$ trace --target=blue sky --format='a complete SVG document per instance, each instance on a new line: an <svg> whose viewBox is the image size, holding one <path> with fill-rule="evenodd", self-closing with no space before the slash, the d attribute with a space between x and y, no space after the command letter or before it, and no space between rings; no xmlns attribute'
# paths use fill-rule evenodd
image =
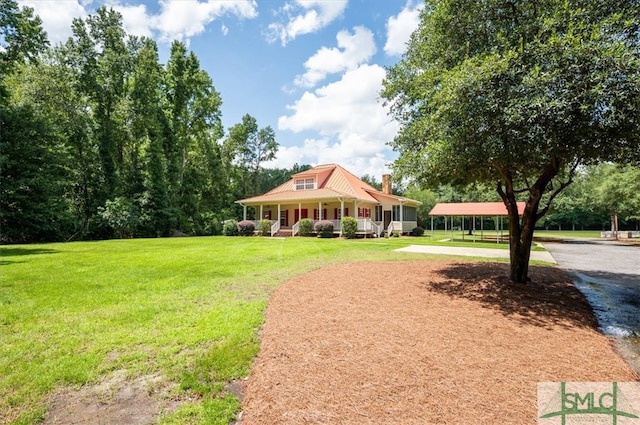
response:
<svg viewBox="0 0 640 425"><path fill-rule="evenodd" d="M397 155L386 145L396 134L398 126L388 115L379 98L384 69L398 61L411 32L417 27L421 0L159 0L19 0L19 4L33 7L40 18L52 44L63 42L70 34L71 21L75 17L83 18L104 4L122 12L125 28L129 34L149 36L158 42L162 63L166 62L171 42L180 39L199 57L202 68L208 72L222 97L222 117L225 130L237 123L246 112L255 117L260 127L271 126L280 145L277 159L265 166L289 168L294 164L339 163L357 175L369 174L379 179Z"/></svg>

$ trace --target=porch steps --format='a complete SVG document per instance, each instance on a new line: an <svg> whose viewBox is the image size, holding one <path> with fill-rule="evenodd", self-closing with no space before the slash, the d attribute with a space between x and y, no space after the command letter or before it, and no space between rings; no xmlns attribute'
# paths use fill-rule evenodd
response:
<svg viewBox="0 0 640 425"><path fill-rule="evenodd" d="M278 232L273 235L273 237L292 237L292 230L290 229L280 229Z"/></svg>

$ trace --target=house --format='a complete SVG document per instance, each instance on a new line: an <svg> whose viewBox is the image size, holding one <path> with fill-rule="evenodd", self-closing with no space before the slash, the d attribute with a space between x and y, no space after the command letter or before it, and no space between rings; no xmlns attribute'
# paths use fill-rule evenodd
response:
<svg viewBox="0 0 640 425"><path fill-rule="evenodd" d="M248 208L254 208L254 217L272 220L271 236L277 233L290 233L294 237L298 232L299 220L309 218L315 221L330 220L334 225L334 232L341 233L341 218L349 216L358 219L358 233L380 237L384 232L395 232L408 233L417 226L417 208L421 202L392 194L390 175L383 175L382 192L376 189L337 164L325 164L293 175L291 180L262 195L236 201L243 206L243 214L246 221Z"/></svg>

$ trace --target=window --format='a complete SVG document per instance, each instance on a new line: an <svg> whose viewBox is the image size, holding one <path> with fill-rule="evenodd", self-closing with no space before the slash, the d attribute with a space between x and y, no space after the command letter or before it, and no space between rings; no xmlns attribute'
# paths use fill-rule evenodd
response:
<svg viewBox="0 0 640 425"><path fill-rule="evenodd" d="M400 206L395 204L392 208L392 221L400 221L401 219L405 221L417 221L417 210L415 207L405 206L402 207L402 217L400 214Z"/></svg>
<svg viewBox="0 0 640 425"><path fill-rule="evenodd" d="M341 220L342 218L342 212L340 208L335 208L334 211L334 216L336 220ZM344 216L347 217L349 216L349 210L348 208L344 208Z"/></svg>
<svg viewBox="0 0 640 425"><path fill-rule="evenodd" d="M378 222L379 222L383 220L383 209L381 205L375 207L375 221Z"/></svg>
<svg viewBox="0 0 640 425"><path fill-rule="evenodd" d="M308 178L304 179L299 179L295 181L295 190L310 190L315 189L315 179L313 178Z"/></svg>
<svg viewBox="0 0 640 425"><path fill-rule="evenodd" d="M403 208L403 219L406 221L417 221L417 210L415 207L405 206Z"/></svg>
<svg viewBox="0 0 640 425"><path fill-rule="evenodd" d="M400 206L398 205L393 205L392 208L392 221L400 221Z"/></svg>
<svg viewBox="0 0 640 425"><path fill-rule="evenodd" d="M361 218L367 218L371 217L371 210L368 208L358 208L358 217Z"/></svg>

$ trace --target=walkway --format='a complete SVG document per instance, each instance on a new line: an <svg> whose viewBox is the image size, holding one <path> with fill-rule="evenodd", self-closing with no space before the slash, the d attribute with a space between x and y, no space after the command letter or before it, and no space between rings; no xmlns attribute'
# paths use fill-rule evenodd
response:
<svg viewBox="0 0 640 425"><path fill-rule="evenodd" d="M503 249L479 248L457 247L454 247L435 245L411 245L407 247L398 249L395 251L403 252L452 255L479 257L500 258L509 258L509 249ZM555 259L549 252L543 251L531 251L531 260L543 261L551 263L556 263Z"/></svg>

